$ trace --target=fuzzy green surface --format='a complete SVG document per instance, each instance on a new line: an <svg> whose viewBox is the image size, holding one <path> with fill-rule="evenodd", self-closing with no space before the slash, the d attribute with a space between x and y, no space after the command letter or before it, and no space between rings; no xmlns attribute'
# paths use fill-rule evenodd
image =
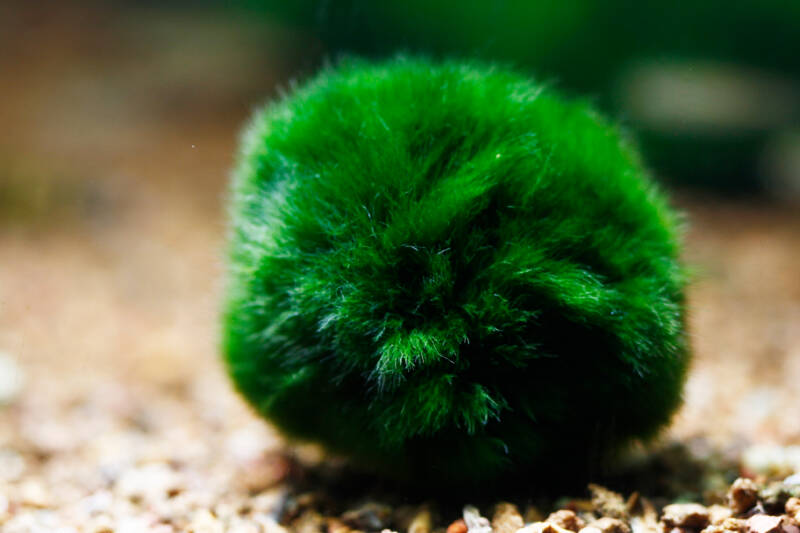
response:
<svg viewBox="0 0 800 533"><path fill-rule="evenodd" d="M230 272L224 321L224 351L230 372L240 392L264 415L292 436L313 440L389 474L454 483L490 480L540 467L564 456L580 463L658 430L678 406L688 358L683 315L684 272L679 262L678 221L619 132L581 102L572 102L512 71L485 65L398 58L378 65L351 60L329 69L256 115L246 132L232 186Z"/></svg>

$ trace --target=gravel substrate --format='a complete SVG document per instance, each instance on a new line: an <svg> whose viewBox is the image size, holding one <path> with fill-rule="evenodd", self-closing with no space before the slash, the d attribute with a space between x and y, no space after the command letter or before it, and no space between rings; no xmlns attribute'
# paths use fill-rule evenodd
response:
<svg viewBox="0 0 800 533"><path fill-rule="evenodd" d="M184 380L148 383L109 380L100 385L91 367L84 370L91 388L76 379L65 382L55 375L28 382L0 412L0 530L4 533L126 533L143 532L336 533L393 531L415 533L643 533L659 531L666 533L800 533L795 529L800 507L800 477L800 450L792 447L734 447L724 453L702 439L668 443L633 454L624 466L603 476L610 486L632 488L622 495L594 484L570 497L546 496L548 479L531 479L531 484L504 496L508 501L479 499L383 486L380 482L351 472L338 460L324 457L314 446L289 447L276 433L246 410L221 373L207 370Z"/></svg>
<svg viewBox="0 0 800 533"><path fill-rule="evenodd" d="M152 424L169 423L168 416L155 422L128 412L127 428L112 435L97 433L97 441L86 447L71 447L69 442L52 440L58 427L45 427L26 435L32 446L38 438L61 449L39 447L21 451L6 446L0 452L0 529L5 533L71 532L104 533L158 532L317 533L393 532L433 533L800 533L800 476L791 475L777 482L751 469L765 467L774 474L796 468L794 448L749 449L739 470L751 477L739 477L729 486L719 485L731 465L716 456L691 459L683 445L666 446L632 468L639 476L671 476L673 482L657 485L668 493L648 497L636 491L625 495L590 483L583 497L552 499L532 486L531 491L520 490L513 501L453 504L453 498L416 500L407 490L377 488L373 481L353 475L333 461L326 463L315 449L289 449L262 425L248 425L233 431L225 441L208 447L180 429L171 435L170 446L160 446L146 440ZM691 469L701 463L709 466L689 482L696 489L707 488L701 496L680 480L682 467ZM90 422L74 429L80 434L101 429ZM681 491L696 498L694 502L682 501L674 492ZM95 468L86 468L86 453L95 457ZM679 469L672 472L662 470L667 463ZM616 478L620 483L630 472Z"/></svg>

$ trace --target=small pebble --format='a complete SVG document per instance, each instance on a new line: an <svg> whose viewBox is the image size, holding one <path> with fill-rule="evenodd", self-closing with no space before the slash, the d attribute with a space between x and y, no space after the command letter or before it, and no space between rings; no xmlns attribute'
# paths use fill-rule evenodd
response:
<svg viewBox="0 0 800 533"><path fill-rule="evenodd" d="M416 513L409 524L408 533L430 533L432 529L432 519L430 511L427 507L424 507Z"/></svg>
<svg viewBox="0 0 800 533"><path fill-rule="evenodd" d="M745 533L747 529L746 523L743 519L735 518L728 518L717 524L713 524L703 529L701 533Z"/></svg>
<svg viewBox="0 0 800 533"><path fill-rule="evenodd" d="M773 482L763 487L759 492L759 502L766 509L770 511L775 511L784 509L786 502L792 497L800 497L800 485L787 485L781 482Z"/></svg>
<svg viewBox="0 0 800 533"><path fill-rule="evenodd" d="M491 522L491 527L494 533L515 533L520 529L524 527L524 523L521 515L517 507L513 504L505 502L497 503Z"/></svg>
<svg viewBox="0 0 800 533"><path fill-rule="evenodd" d="M546 521L559 526L562 528L576 533L582 529L586 525L583 519L581 519L573 510L562 509L551 514Z"/></svg>
<svg viewBox="0 0 800 533"><path fill-rule="evenodd" d="M589 489L591 493L591 498L594 510L602 516L621 519L627 517L628 511L628 507L625 500L621 495L606 488L595 484L590 484Z"/></svg>
<svg viewBox="0 0 800 533"><path fill-rule="evenodd" d="M630 519L630 526L632 533L660 533L660 529L656 518L647 516L639 517L641 516L635 516Z"/></svg>
<svg viewBox="0 0 800 533"><path fill-rule="evenodd" d="M713 504L708 508L709 514L709 520L710 524L714 525L719 524L728 519L732 517L733 513L732 509L729 507L717 504Z"/></svg>
<svg viewBox="0 0 800 533"><path fill-rule="evenodd" d="M450 524L447 528L446 533L467 533L468 529L466 524L463 519L459 518Z"/></svg>
<svg viewBox="0 0 800 533"><path fill-rule="evenodd" d="M610 517L603 517L591 523L590 526L600 530L603 533L631 533L630 526L621 519Z"/></svg>
<svg viewBox="0 0 800 533"><path fill-rule="evenodd" d="M787 500L785 504L785 511L788 515L796 520L800 517L800 498L796 497L792 497Z"/></svg>
<svg viewBox="0 0 800 533"><path fill-rule="evenodd" d="M759 514L751 517L746 521L747 533L781 533L783 518L780 516L772 516L763 514Z"/></svg>
<svg viewBox="0 0 800 533"><path fill-rule="evenodd" d="M682 503L667 505L663 510L661 520L664 526L664 530L668 531L674 528L683 528L699 530L703 529L710 524L709 510L704 506L694 503Z"/></svg>
<svg viewBox="0 0 800 533"><path fill-rule="evenodd" d="M758 487L755 482L747 478L739 478L734 481L729 490L727 498L728 504L734 514L743 514L756 505L758 498Z"/></svg>
<svg viewBox="0 0 800 533"><path fill-rule="evenodd" d="M481 515L476 507L468 505L463 508L463 518L469 532L470 533L492 533L492 529L489 520Z"/></svg>
<svg viewBox="0 0 800 533"><path fill-rule="evenodd" d="M312 510L307 510L291 524L291 529L299 533L325 533L326 529L325 521L320 514Z"/></svg>

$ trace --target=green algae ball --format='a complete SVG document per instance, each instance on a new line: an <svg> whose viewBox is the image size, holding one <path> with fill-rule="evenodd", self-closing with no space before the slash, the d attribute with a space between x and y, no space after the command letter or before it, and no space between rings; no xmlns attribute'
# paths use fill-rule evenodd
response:
<svg viewBox="0 0 800 533"><path fill-rule="evenodd" d="M566 456L579 463L653 434L666 423L679 404L688 358L683 309L684 270L679 261L679 222L622 135L584 103L570 101L510 70L480 63L440 62L399 57L378 65L351 59L329 68L256 114L245 133L231 188L229 268L222 341L228 369L239 391L258 411L292 437L318 442L363 466L390 475L452 484L485 482L545 467Z"/></svg>

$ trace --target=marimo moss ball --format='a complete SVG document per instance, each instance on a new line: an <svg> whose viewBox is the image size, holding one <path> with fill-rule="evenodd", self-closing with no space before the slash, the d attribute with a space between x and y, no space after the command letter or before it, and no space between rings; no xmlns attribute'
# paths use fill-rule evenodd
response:
<svg viewBox="0 0 800 533"><path fill-rule="evenodd" d="M224 321L224 351L236 387L255 409L292 437L318 442L364 466L390 475L446 483L483 482L547 466L563 458L580 463L655 433L678 407L688 359L683 310L684 271L679 261L678 222L634 151L616 129L584 103L565 100L555 92L512 71L490 65L397 58L377 65L352 59L332 67L256 114L246 132L231 192L230 275Z"/></svg>

